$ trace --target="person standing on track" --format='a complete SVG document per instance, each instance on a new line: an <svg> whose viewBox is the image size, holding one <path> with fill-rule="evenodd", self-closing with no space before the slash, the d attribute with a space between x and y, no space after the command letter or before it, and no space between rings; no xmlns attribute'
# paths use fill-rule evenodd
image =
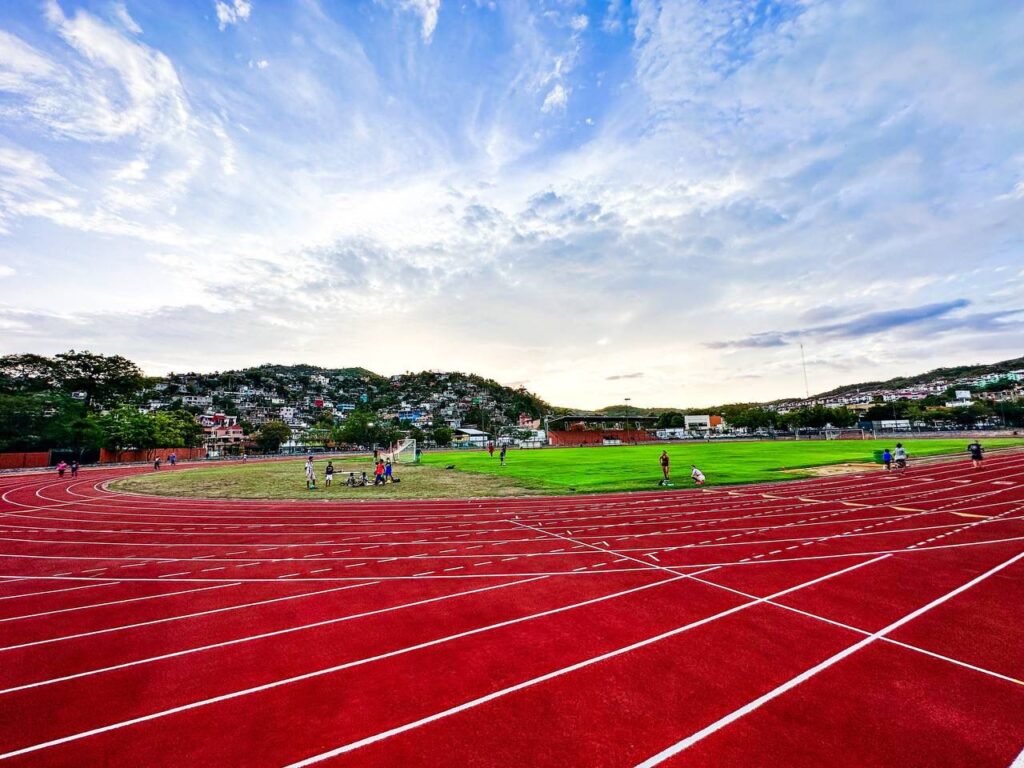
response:
<svg viewBox="0 0 1024 768"><path fill-rule="evenodd" d="M908 453L901 443L897 443L893 456L897 469L898 470L902 471L906 470L907 466Z"/></svg>
<svg viewBox="0 0 1024 768"><path fill-rule="evenodd" d="M666 450L663 450L659 460L663 475L662 485L668 485L670 482L670 459Z"/></svg>
<svg viewBox="0 0 1024 768"><path fill-rule="evenodd" d="M967 446L967 450L970 456L974 470L982 468L983 456L983 449L980 443L975 439L972 443Z"/></svg>

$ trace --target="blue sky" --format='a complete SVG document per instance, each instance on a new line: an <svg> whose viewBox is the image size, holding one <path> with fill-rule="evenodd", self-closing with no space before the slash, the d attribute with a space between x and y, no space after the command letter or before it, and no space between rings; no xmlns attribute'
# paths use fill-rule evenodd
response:
<svg viewBox="0 0 1024 768"><path fill-rule="evenodd" d="M386 374L427 368L469 370L528 387L559 404L697 405L799 394L804 389L798 344L806 349L812 390L953 364L1024 355L1024 6L1011 2L894 2L890 0L517 2L470 0L178 0L29 0L0 4L0 352L55 352L72 347L131 356L151 373L275 362L362 365Z"/></svg>

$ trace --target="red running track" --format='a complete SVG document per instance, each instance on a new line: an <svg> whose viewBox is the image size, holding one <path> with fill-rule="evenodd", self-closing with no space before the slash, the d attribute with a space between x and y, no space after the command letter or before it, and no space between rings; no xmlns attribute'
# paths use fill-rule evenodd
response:
<svg viewBox="0 0 1024 768"><path fill-rule="evenodd" d="M903 474L872 473L757 486L563 498L355 503L177 500L112 493L103 484L138 469L84 471L77 480L40 474L0 477L0 762L12 765L204 766L361 765L388 766L1024 766L1024 451L995 454L976 472L963 460L921 463Z"/></svg>

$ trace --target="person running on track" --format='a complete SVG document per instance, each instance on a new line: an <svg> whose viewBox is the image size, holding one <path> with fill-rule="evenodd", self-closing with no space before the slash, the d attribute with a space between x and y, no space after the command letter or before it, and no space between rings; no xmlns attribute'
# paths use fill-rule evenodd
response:
<svg viewBox="0 0 1024 768"><path fill-rule="evenodd" d="M691 476L694 481L696 485L704 485L706 478L703 472L694 465L690 465L692 466Z"/></svg>
<svg viewBox="0 0 1024 768"><path fill-rule="evenodd" d="M907 466L908 453L901 443L897 443L893 456L896 466L898 470L905 470Z"/></svg>
<svg viewBox="0 0 1024 768"><path fill-rule="evenodd" d="M984 449L976 439L966 447L971 459L973 468L978 469L982 467Z"/></svg>
<svg viewBox="0 0 1024 768"><path fill-rule="evenodd" d="M78 475L79 465L77 460L73 460L70 465L71 477L76 479Z"/></svg>
<svg viewBox="0 0 1024 768"><path fill-rule="evenodd" d="M670 459L666 450L663 450L659 460L663 475L662 484L668 484L670 481Z"/></svg>
<svg viewBox="0 0 1024 768"><path fill-rule="evenodd" d="M892 454L888 448L884 448L882 455L882 462L886 472L891 471L892 467L892 461L893 459Z"/></svg>
<svg viewBox="0 0 1024 768"><path fill-rule="evenodd" d="M160 457L156 457L153 463L153 466L154 470L160 470L161 464L161 459Z"/></svg>
<svg viewBox="0 0 1024 768"><path fill-rule="evenodd" d="M327 465L325 469L325 487L331 487L334 473L335 472L332 461L329 460Z"/></svg>
<svg viewBox="0 0 1024 768"><path fill-rule="evenodd" d="M66 470L67 469L67 465L64 461L60 461L56 466L59 478L63 478Z"/></svg>

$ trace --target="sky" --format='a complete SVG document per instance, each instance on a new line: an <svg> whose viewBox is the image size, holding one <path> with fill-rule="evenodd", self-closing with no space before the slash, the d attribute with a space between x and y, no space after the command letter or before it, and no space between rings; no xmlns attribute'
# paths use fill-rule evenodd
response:
<svg viewBox="0 0 1024 768"><path fill-rule="evenodd" d="M131 357L148 373L232 368L269 362L366 367L384 374L423 370L465 370L529 388L554 404L587 408L613 404L695 406L803 395L802 344L811 392L954 364L997 361L1024 353L1024 5L1003 0L626 0L522 2L499 0L21 0L0 4L0 353L88 350Z"/></svg>

